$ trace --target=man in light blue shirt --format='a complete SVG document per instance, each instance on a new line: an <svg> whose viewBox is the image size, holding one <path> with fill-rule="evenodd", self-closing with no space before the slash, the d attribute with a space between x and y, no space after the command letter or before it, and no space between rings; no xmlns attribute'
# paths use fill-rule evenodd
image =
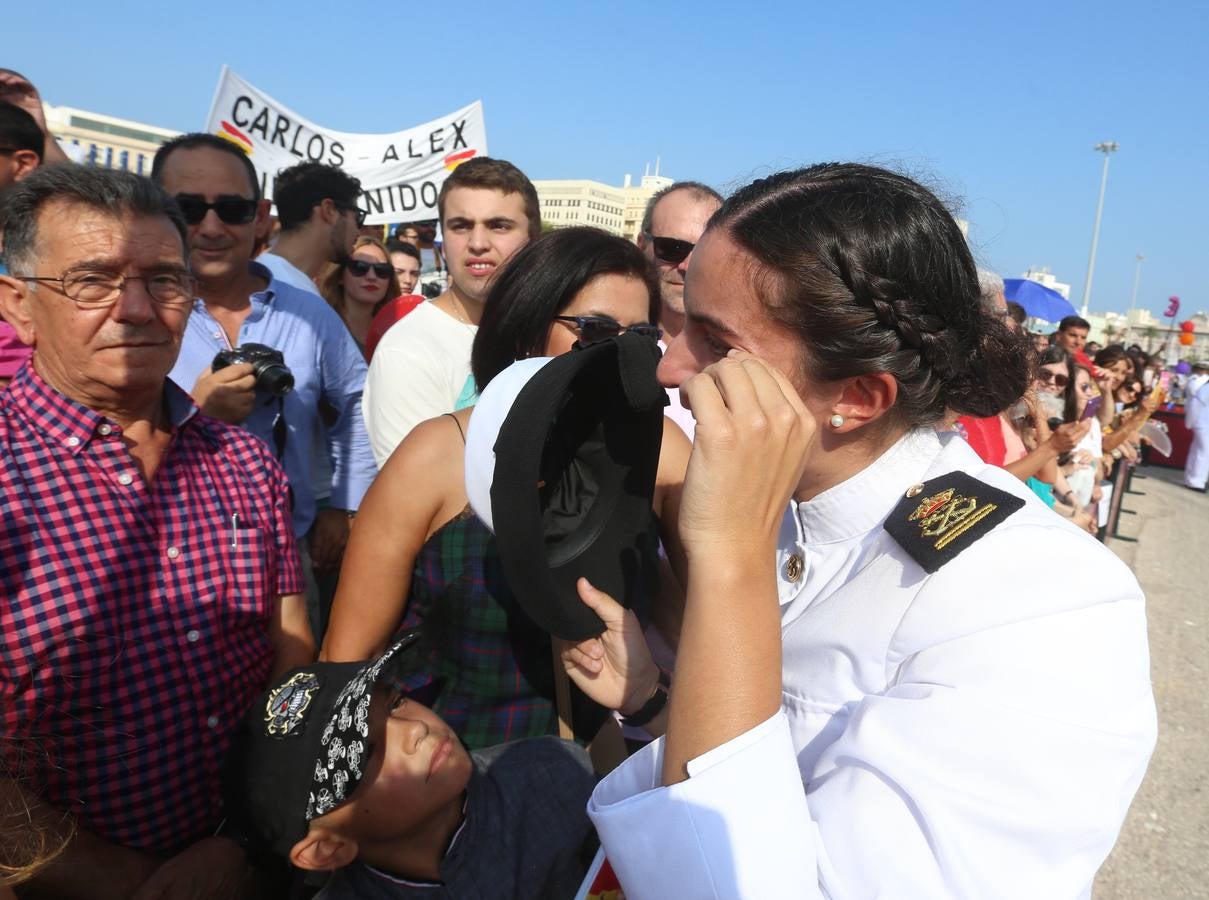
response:
<svg viewBox="0 0 1209 900"><path fill-rule="evenodd" d="M293 521L298 539L309 535L311 558L317 571L329 569L341 558L350 520L377 471L361 416L361 398L366 372L365 361L339 316L315 296L272 278L268 269L251 259L255 238L267 229L268 203L261 200L251 164L241 150L212 135L196 134L180 137L162 146L153 165L153 177L177 199L188 224L192 266L198 292L171 378L187 390L206 414L242 425L265 440L281 458L294 495ZM294 389L280 401L258 384L251 365L242 362L211 371L216 353L255 342L280 351L295 380ZM317 511L310 467L316 442L325 432L317 426L323 417L333 474L330 507ZM274 430L279 414L285 422L283 447L281 429Z"/></svg>

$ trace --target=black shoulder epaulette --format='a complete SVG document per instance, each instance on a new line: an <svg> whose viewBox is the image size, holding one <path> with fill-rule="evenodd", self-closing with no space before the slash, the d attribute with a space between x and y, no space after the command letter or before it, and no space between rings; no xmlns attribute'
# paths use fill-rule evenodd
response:
<svg viewBox="0 0 1209 900"><path fill-rule="evenodd" d="M932 573L951 560L1024 505L1024 500L980 481L963 472L956 471L910 487L884 523L885 529L927 573Z"/></svg>

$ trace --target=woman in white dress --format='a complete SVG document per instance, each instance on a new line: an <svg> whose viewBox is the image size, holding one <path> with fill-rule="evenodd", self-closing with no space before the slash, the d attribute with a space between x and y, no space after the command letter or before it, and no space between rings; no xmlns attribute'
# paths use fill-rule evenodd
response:
<svg viewBox="0 0 1209 900"><path fill-rule="evenodd" d="M1019 480L980 461L960 437L933 431L948 411L991 417L1023 395L1029 383L1029 353L1001 323L982 313L975 265L955 222L935 196L908 178L864 165L826 164L764 178L738 191L714 217L694 252L686 279L687 324L661 362L661 379L680 388L698 423L681 506L680 531L688 559L686 608L668 703L639 631L611 600L580 581L581 596L609 625L603 636L566 650L567 669L584 691L662 736L601 781L588 808L629 899L677 897L1086 897L1144 773L1156 737L1143 597L1130 571L1093 539L1051 513Z"/></svg>

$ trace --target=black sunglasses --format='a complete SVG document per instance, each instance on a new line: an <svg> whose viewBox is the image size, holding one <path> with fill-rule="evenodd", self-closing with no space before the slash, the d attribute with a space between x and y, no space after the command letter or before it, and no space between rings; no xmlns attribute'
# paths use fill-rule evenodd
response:
<svg viewBox="0 0 1209 900"><path fill-rule="evenodd" d="M365 261L352 259L345 262L345 266L346 270L355 277L363 277L367 275L371 269L377 277L384 280L389 278L391 274L395 271L392 265L388 263L370 263Z"/></svg>
<svg viewBox="0 0 1209 900"><path fill-rule="evenodd" d="M661 261L669 264L676 265L683 261L693 251L695 243L668 237L658 237L648 233L648 237L651 241L655 257Z"/></svg>
<svg viewBox="0 0 1209 900"><path fill-rule="evenodd" d="M662 335L661 329L651 324L638 324L630 326L624 326L609 317L599 316L555 316L556 321L574 323L582 344L591 344L619 336L622 332L629 332L658 341Z"/></svg>
<svg viewBox="0 0 1209 900"><path fill-rule="evenodd" d="M255 218L258 207L258 201L253 199L235 198L221 198L211 203L198 196L186 195L177 195L175 199L187 224L199 225L212 208L222 222L229 225L243 225L251 223Z"/></svg>
<svg viewBox="0 0 1209 900"><path fill-rule="evenodd" d="M1046 369L1040 369L1037 374L1039 379L1045 382L1053 382L1057 388L1064 388L1069 383L1069 376L1059 373L1055 373Z"/></svg>
<svg viewBox="0 0 1209 900"><path fill-rule="evenodd" d="M357 227L359 228L363 226L368 215L368 212L359 208L359 207L354 206L352 207L345 207L340 211L355 213L356 217Z"/></svg>

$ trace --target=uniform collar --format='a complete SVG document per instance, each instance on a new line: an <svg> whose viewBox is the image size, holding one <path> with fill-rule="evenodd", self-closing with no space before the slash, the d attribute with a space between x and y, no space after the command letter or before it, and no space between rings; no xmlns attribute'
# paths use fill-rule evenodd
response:
<svg viewBox="0 0 1209 900"><path fill-rule="evenodd" d="M852 477L809 500L795 504L801 542L808 546L844 541L864 534L880 526L908 487L922 480L941 448L941 443L934 430L928 428L908 432L876 460Z"/></svg>
<svg viewBox="0 0 1209 900"><path fill-rule="evenodd" d="M48 442L66 447L73 456L77 455L97 436L104 438L120 435L121 427L115 422L78 402L67 397L44 382L30 363L26 363L14 378L5 394L6 405L12 411L20 411L40 431L45 435ZM163 399L170 423L175 431L192 419L199 410L188 395L169 379L165 379Z"/></svg>

